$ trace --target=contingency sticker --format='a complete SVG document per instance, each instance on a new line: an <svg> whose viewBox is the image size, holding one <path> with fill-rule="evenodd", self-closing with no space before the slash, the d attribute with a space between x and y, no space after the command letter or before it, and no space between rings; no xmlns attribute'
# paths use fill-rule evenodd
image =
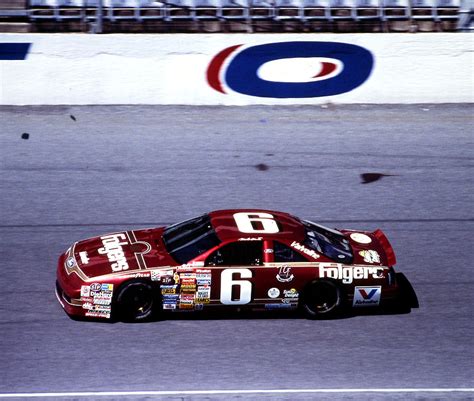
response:
<svg viewBox="0 0 474 401"><path fill-rule="evenodd" d="M84 302L82 308L86 310L85 316L104 318L110 318L111 314L111 306L113 294L113 284L105 283L104 284L98 283L94 283L89 286L81 286L81 300Z"/></svg>
<svg viewBox="0 0 474 401"><path fill-rule="evenodd" d="M361 250L363 251L359 251L359 253L363 258L366 263L380 263L380 256L377 251L373 250Z"/></svg>
<svg viewBox="0 0 474 401"><path fill-rule="evenodd" d="M355 289L353 303L353 307L378 306L380 302L381 296L381 286L365 287L367 286L356 286Z"/></svg>
<svg viewBox="0 0 474 401"><path fill-rule="evenodd" d="M368 235L361 233L352 233L351 235L350 233L350 238L354 241L363 244L368 244L372 242L372 240Z"/></svg>

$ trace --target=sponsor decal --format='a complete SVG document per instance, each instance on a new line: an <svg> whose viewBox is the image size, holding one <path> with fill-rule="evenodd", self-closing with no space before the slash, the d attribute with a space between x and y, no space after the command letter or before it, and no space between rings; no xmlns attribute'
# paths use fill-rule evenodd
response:
<svg viewBox="0 0 474 401"><path fill-rule="evenodd" d="M293 241L291 245L293 248L315 259L321 258L320 257L320 255L313 250L308 248L296 241Z"/></svg>
<svg viewBox="0 0 474 401"><path fill-rule="evenodd" d="M210 299L211 289L211 287L207 286L199 286L196 293L196 298L201 299Z"/></svg>
<svg viewBox="0 0 474 401"><path fill-rule="evenodd" d="M238 241L262 241L263 237L246 237L244 238L239 238Z"/></svg>
<svg viewBox="0 0 474 401"><path fill-rule="evenodd" d="M194 294L182 294L180 295L179 304L179 309L194 309Z"/></svg>
<svg viewBox="0 0 474 401"><path fill-rule="evenodd" d="M82 306L83 309L90 310L94 308L93 304L89 302L85 302Z"/></svg>
<svg viewBox="0 0 474 401"><path fill-rule="evenodd" d="M101 287L101 291L106 292L112 292L113 290L113 284L102 284Z"/></svg>
<svg viewBox="0 0 474 401"><path fill-rule="evenodd" d="M194 296L196 291L196 287L194 285L193 287L189 287L181 288L180 294L190 294Z"/></svg>
<svg viewBox="0 0 474 401"><path fill-rule="evenodd" d="M92 292L91 294L94 300L95 299L112 299L112 293L106 292Z"/></svg>
<svg viewBox="0 0 474 401"><path fill-rule="evenodd" d="M90 295L90 286L83 286L85 285L81 286L81 291L80 293L81 297L89 297Z"/></svg>
<svg viewBox="0 0 474 401"><path fill-rule="evenodd" d="M365 287L360 286L356 286L354 292L353 307L376 306L380 305L381 291L381 286Z"/></svg>
<svg viewBox="0 0 474 401"><path fill-rule="evenodd" d="M180 282L180 277L178 273L175 273L173 276L173 277L175 284L179 284Z"/></svg>
<svg viewBox="0 0 474 401"><path fill-rule="evenodd" d="M353 280L368 279L368 278L379 279L383 278L384 267L354 266L343 266L342 264L324 263L320 263L319 268L319 274L320 278L330 278L338 280L342 280L343 284L351 284Z"/></svg>
<svg viewBox="0 0 474 401"><path fill-rule="evenodd" d="M177 271L187 271L191 270L196 267L202 267L204 266L204 262L202 261L192 261L191 263L185 264L182 265L177 267Z"/></svg>
<svg viewBox="0 0 474 401"><path fill-rule="evenodd" d="M179 299L179 295L175 294L174 295L168 294L164 295L163 296L163 304L174 304L178 303Z"/></svg>
<svg viewBox="0 0 474 401"><path fill-rule="evenodd" d="M293 305L292 304L284 303L272 303L268 304L265 304L265 309L289 309L293 307Z"/></svg>
<svg viewBox="0 0 474 401"><path fill-rule="evenodd" d="M195 286L196 284L196 279L194 278L182 278L181 281L181 285L184 286Z"/></svg>
<svg viewBox="0 0 474 401"><path fill-rule="evenodd" d="M299 297L299 293L298 292L295 288L291 288L290 290L284 290L283 293L284 297L287 298L296 299Z"/></svg>
<svg viewBox="0 0 474 401"><path fill-rule="evenodd" d="M291 272L291 267L286 265L279 267L279 271L276 277L276 279L280 282L290 282L294 279L294 275Z"/></svg>
<svg viewBox="0 0 474 401"><path fill-rule="evenodd" d="M196 273L196 283L199 285L211 285L212 276L211 274L211 270L207 269L205 270L197 270Z"/></svg>
<svg viewBox="0 0 474 401"><path fill-rule="evenodd" d="M111 298L95 297L93 303L96 305L110 305L112 301Z"/></svg>
<svg viewBox="0 0 474 401"><path fill-rule="evenodd" d="M122 277L125 278L148 278L150 277L150 273L146 272L135 272L137 273L128 274Z"/></svg>
<svg viewBox="0 0 474 401"><path fill-rule="evenodd" d="M368 244L372 242L372 240L368 235L361 233L352 233L351 235L350 233L350 238L354 241L358 243L364 244Z"/></svg>
<svg viewBox="0 0 474 401"><path fill-rule="evenodd" d="M204 307L203 303L198 303L196 304L195 305L195 310L199 311L202 310L203 310L203 305Z"/></svg>
<svg viewBox="0 0 474 401"><path fill-rule="evenodd" d="M174 282L173 276L162 276L161 278L161 282L164 284L173 284Z"/></svg>
<svg viewBox="0 0 474 401"><path fill-rule="evenodd" d="M88 264L89 262L89 260L88 255L86 251L81 251L83 252L79 252L79 255L82 263L84 264Z"/></svg>
<svg viewBox="0 0 474 401"><path fill-rule="evenodd" d="M75 259L73 257L69 257L68 259L67 257L66 263L67 267L72 268L75 264Z"/></svg>
<svg viewBox="0 0 474 401"><path fill-rule="evenodd" d="M163 301L165 302L169 302L171 301L176 302L180 298L179 294L164 294L163 297Z"/></svg>
<svg viewBox="0 0 474 401"><path fill-rule="evenodd" d="M194 272L185 272L180 274L179 276L181 280L184 279L196 279L196 273Z"/></svg>
<svg viewBox="0 0 474 401"><path fill-rule="evenodd" d="M268 296L271 298L277 298L280 294L280 290L278 288L274 287L268 290Z"/></svg>
<svg viewBox="0 0 474 401"><path fill-rule="evenodd" d="M175 310L177 308L177 304L175 303L172 303L168 304L163 304L163 309L166 310Z"/></svg>
<svg viewBox="0 0 474 401"><path fill-rule="evenodd" d="M97 317L110 318L111 312L111 306L95 305L87 305L87 311L85 314L85 316L93 317Z"/></svg>
<svg viewBox="0 0 474 401"><path fill-rule="evenodd" d="M164 270L166 271L160 270L151 270L150 275L151 281L160 281L164 283L162 284L169 284L171 281L173 277L173 270ZM163 281L166 277L168 281L167 283L163 282Z"/></svg>
<svg viewBox="0 0 474 401"><path fill-rule="evenodd" d="M97 305L107 307L112 304L113 291L114 285L107 283L99 284L101 283L92 283L89 288L89 294L84 298L80 298L84 300L86 299L91 301L93 305ZM81 295L83 289L81 287Z"/></svg>
<svg viewBox="0 0 474 401"><path fill-rule="evenodd" d="M282 302L288 304L293 303L297 304L298 303L299 295L298 291L294 288L289 289L291 290L284 290L283 293L284 297L282 300Z"/></svg>
<svg viewBox="0 0 474 401"><path fill-rule="evenodd" d="M168 294L176 294L177 290L177 285L161 285L160 287L162 296L163 295Z"/></svg>
<svg viewBox="0 0 474 401"><path fill-rule="evenodd" d="M91 317L104 318L110 318L111 315L110 312L101 312L93 311L89 311L85 313L85 316Z"/></svg>
<svg viewBox="0 0 474 401"><path fill-rule="evenodd" d="M269 248L268 249L264 249L264 253L266 254L270 254L274 252L273 249Z"/></svg>
<svg viewBox="0 0 474 401"><path fill-rule="evenodd" d="M118 233L100 237L102 241L103 247L98 249L98 254L105 254L111 264L112 271L117 272L125 270L129 268L122 246L130 244L126 240L126 235L122 233Z"/></svg>
<svg viewBox="0 0 474 401"><path fill-rule="evenodd" d="M359 251L359 255L361 255L366 263L380 263L380 256L377 251L373 250L361 250L363 251Z"/></svg>
<svg viewBox="0 0 474 401"><path fill-rule="evenodd" d="M336 95L348 92L363 84L369 78L374 62L374 58L371 52L363 47L352 44L336 42L304 41L292 41L262 44L251 46L237 45L231 46L219 52L209 63L207 71L207 81L211 88L220 93L226 94L228 89L238 93L257 97L280 98L311 98ZM297 67L306 66L310 64L310 68L305 70ZM273 74L270 78L264 71Z"/></svg>

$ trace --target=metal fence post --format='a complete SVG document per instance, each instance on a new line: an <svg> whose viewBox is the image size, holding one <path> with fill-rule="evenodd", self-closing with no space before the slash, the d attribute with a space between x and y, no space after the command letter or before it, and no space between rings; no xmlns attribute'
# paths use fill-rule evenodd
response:
<svg viewBox="0 0 474 401"><path fill-rule="evenodd" d="M90 32L95 34L99 33L103 33L103 0L98 0L95 16L95 21Z"/></svg>

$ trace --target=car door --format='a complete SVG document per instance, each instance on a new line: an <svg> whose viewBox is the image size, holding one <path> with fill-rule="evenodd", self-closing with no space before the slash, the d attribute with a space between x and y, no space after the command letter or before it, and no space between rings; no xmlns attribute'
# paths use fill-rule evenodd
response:
<svg viewBox="0 0 474 401"><path fill-rule="evenodd" d="M249 240L247 241L238 241L228 242L222 245L208 256L205 261L205 267L212 270L212 279L213 285L212 298L219 301L217 304L224 306L235 306L239 307L252 304L256 295L256 284L258 275L263 266L263 242L260 240Z"/></svg>

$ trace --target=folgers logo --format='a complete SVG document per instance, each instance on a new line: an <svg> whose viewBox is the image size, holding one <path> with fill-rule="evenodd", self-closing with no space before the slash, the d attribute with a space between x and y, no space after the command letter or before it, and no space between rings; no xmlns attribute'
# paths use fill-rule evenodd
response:
<svg viewBox="0 0 474 401"><path fill-rule="evenodd" d="M330 96L348 92L356 88L366 81L372 71L374 60L372 53L365 48L352 44L333 42L305 42L282 42L251 46L237 45L226 48L217 54L209 64L207 72L207 81L212 88L221 93L226 94L228 90L251 96L275 98L308 98Z"/></svg>
<svg viewBox="0 0 474 401"><path fill-rule="evenodd" d="M125 234L113 234L109 235L100 237L102 241L103 247L98 249L98 253L107 255L108 260L111 264L111 267L114 272L118 272L129 268L122 246L130 244L127 241Z"/></svg>

